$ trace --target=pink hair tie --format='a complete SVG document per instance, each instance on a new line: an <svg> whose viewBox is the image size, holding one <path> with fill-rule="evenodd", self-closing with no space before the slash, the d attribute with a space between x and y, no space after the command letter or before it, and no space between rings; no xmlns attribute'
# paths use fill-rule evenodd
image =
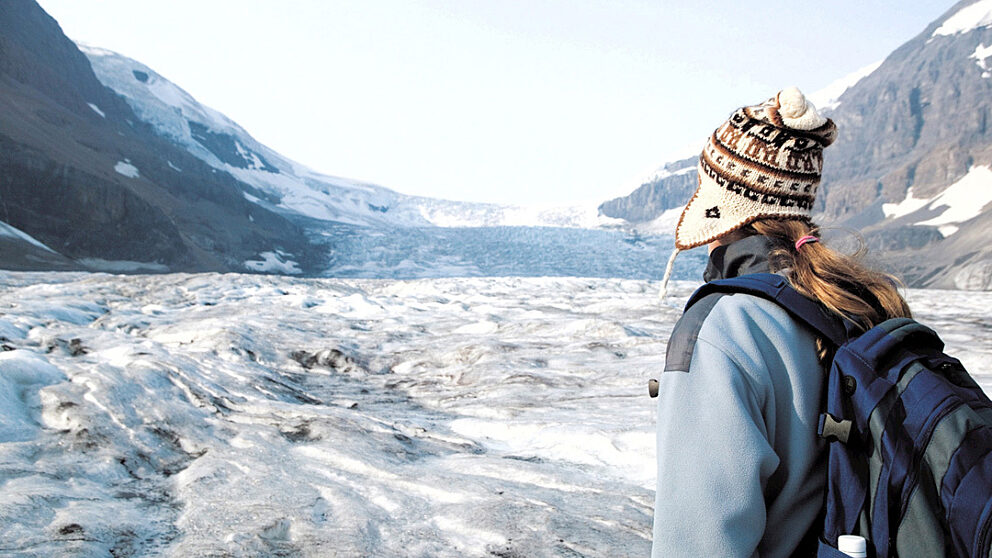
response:
<svg viewBox="0 0 992 558"><path fill-rule="evenodd" d="M796 241L795 245L795 249L798 251L804 244L810 243L819 242L820 238L810 235L806 235Z"/></svg>

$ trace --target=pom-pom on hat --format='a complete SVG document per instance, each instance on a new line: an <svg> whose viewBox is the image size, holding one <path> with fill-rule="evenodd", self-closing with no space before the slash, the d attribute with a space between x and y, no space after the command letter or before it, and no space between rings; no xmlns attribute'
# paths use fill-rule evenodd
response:
<svg viewBox="0 0 992 558"><path fill-rule="evenodd" d="M710 136L700 156L698 166L699 186L683 212L676 230L676 248L685 250L711 242L760 218L810 218L822 171L822 151L836 139L836 127L831 120L820 115L813 104L796 88L792 87L759 105L740 108Z"/></svg>

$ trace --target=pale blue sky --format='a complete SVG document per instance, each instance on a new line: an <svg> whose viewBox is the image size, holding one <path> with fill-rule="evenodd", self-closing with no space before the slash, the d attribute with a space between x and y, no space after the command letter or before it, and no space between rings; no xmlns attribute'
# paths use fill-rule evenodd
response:
<svg viewBox="0 0 992 558"><path fill-rule="evenodd" d="M890 53L954 4L934 0L730 1L658 1L288 0L39 0L70 38L113 50L143 62L208 105L228 115L264 143L288 157L322 172L375 182L401 192L459 200L549 204L602 200L632 191L640 177L675 155L691 152L735 107L760 101L793 84L810 93Z"/></svg>

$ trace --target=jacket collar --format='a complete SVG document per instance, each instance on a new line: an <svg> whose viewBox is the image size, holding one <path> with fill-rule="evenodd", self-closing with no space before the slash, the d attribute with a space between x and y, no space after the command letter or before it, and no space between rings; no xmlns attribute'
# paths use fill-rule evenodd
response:
<svg viewBox="0 0 992 558"><path fill-rule="evenodd" d="M771 250L771 241L766 237L759 235L752 235L729 244L717 247L710 253L708 263L703 277L706 282L715 280L735 277L746 274L771 271L767 256Z"/></svg>

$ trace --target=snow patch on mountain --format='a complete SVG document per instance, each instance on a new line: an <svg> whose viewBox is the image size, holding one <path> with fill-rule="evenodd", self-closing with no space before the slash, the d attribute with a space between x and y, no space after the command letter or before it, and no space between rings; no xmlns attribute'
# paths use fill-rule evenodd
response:
<svg viewBox="0 0 992 558"><path fill-rule="evenodd" d="M971 168L967 174L934 198L929 207L941 211L940 215L917 224L921 225L938 226L962 223L978 216L986 205L992 202L992 169L988 166L977 166Z"/></svg>
<svg viewBox="0 0 992 558"><path fill-rule="evenodd" d="M871 63L851 73L832 82L825 87L809 95L808 98L815 106L821 110L835 110L840 104L839 98L850 88L872 73L882 64L884 60Z"/></svg>
<svg viewBox="0 0 992 558"><path fill-rule="evenodd" d="M907 192L906 198L902 202L894 203L887 203L883 204L882 208L886 218L899 218L912 213L926 206L931 200L931 198L916 198L911 186Z"/></svg>
<svg viewBox="0 0 992 558"><path fill-rule="evenodd" d="M104 118L106 117L105 113L96 105L92 103L87 103L88 106L96 113L100 116Z"/></svg>
<svg viewBox="0 0 992 558"><path fill-rule="evenodd" d="M963 8L953 15L945 20L945 22L933 32L932 37L952 35L960 33L965 33L980 28L992 25L992 0L982 0Z"/></svg>
<svg viewBox="0 0 992 558"><path fill-rule="evenodd" d="M976 64L983 70L982 77L984 78L988 78L992 77L992 73L989 72L990 68L986 61L989 57L992 57L992 45L988 46L980 45L976 47L974 53L969 57L976 60Z"/></svg>
<svg viewBox="0 0 992 558"><path fill-rule="evenodd" d="M126 160L124 161L120 161L115 164L114 169L117 173L130 178L138 178L140 174L137 168L132 164Z"/></svg>
<svg viewBox="0 0 992 558"><path fill-rule="evenodd" d="M241 127L219 112L199 103L185 91L140 62L109 51L80 44L80 48L88 57L99 80L125 98L138 117L150 124L163 136L183 146L191 153L216 169L230 173L239 180L271 195L278 200L276 206L314 219L331 220L360 224L383 223L413 225L427 225L416 211L396 211L387 215L381 208L391 208L399 204L403 196L381 187L320 174L285 158L256 141Z"/></svg>
<svg viewBox="0 0 992 558"><path fill-rule="evenodd" d="M291 275L297 275L302 273L297 262L289 259L286 253L279 251L273 252L269 251L260 253L261 260L251 260L244 262L245 268L257 272L282 274Z"/></svg>
<svg viewBox="0 0 992 558"><path fill-rule="evenodd" d="M0 221L0 237L7 237L22 240L47 251L54 253L56 252L41 242L17 228L12 226L5 222Z"/></svg>
<svg viewBox="0 0 992 558"><path fill-rule="evenodd" d="M185 121L189 119L206 124L215 129L234 128L238 125L219 112L199 103L187 92L161 76L143 64L109 50L95 47L81 43L76 44L89 59L98 79L119 94L123 95L139 118L152 124L169 138L179 141L188 147L196 147ZM152 103L150 97L158 101Z"/></svg>
<svg viewBox="0 0 992 558"><path fill-rule="evenodd" d="M988 166L975 166L963 177L936 196L929 198L915 198L911 187L905 199L898 203L883 204L883 211L887 218L899 218L924 210L928 213L939 212L937 216L913 224L937 227L945 237L957 232L957 225L978 216L985 206L992 202L992 169Z"/></svg>
<svg viewBox="0 0 992 558"><path fill-rule="evenodd" d="M666 162L660 166L650 171L641 174L631 181L633 188L627 188L623 195L629 194L630 190L638 188L642 185L658 181L672 176L691 173L696 171L696 167L695 160L691 161L687 161L682 165L678 165L687 159L697 156L701 150L702 141L695 142L670 156L663 158Z"/></svg>

